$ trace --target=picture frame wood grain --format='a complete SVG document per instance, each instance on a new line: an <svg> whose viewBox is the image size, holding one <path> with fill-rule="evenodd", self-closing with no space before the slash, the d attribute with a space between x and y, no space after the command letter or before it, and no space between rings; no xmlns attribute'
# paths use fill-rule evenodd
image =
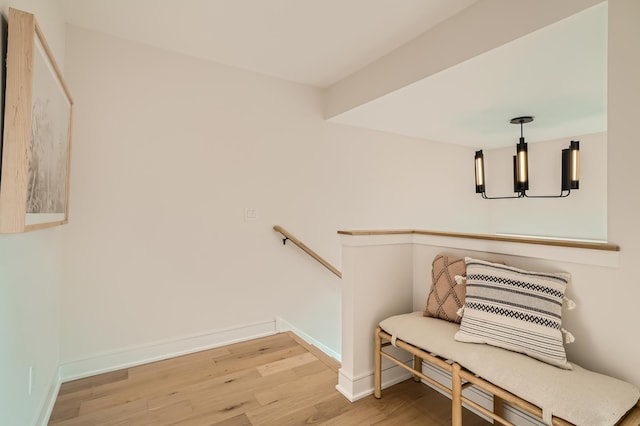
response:
<svg viewBox="0 0 640 426"><path fill-rule="evenodd" d="M69 188L73 107L73 100L50 48L33 14L10 8L8 23L6 80L2 156L0 167L0 233L17 233L61 225L68 222Z"/></svg>

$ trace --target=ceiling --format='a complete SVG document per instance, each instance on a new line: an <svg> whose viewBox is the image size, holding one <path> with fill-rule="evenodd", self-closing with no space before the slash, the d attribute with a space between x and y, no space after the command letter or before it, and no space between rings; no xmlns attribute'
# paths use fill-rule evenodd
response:
<svg viewBox="0 0 640 426"><path fill-rule="evenodd" d="M327 87L409 41L428 29L472 4L478 0L204 0L68 0L56 0L61 7L63 19L74 25L123 38L292 81L320 87Z"/></svg>
<svg viewBox="0 0 640 426"><path fill-rule="evenodd" d="M346 124L443 142L482 148L496 148L516 144L521 129L509 123L511 118L528 115L535 117L534 122L525 125L524 134L528 142L542 141L607 131L607 3L602 3L567 18L368 103L357 107L330 120Z"/></svg>
<svg viewBox="0 0 640 426"><path fill-rule="evenodd" d="M477 0L317 0L104 0L58 0L63 18L70 24L138 42L316 87L327 87L369 64L479 0ZM511 117L531 114L537 119L525 127L526 141L546 140L606 130L606 80L607 8L606 2L332 118L335 122L437 141L477 147L492 148L514 144L520 130L508 122Z"/></svg>

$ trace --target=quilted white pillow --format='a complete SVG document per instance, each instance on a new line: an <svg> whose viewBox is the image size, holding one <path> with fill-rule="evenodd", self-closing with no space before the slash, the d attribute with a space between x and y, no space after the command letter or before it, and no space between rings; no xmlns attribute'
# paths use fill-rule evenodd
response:
<svg viewBox="0 0 640 426"><path fill-rule="evenodd" d="M572 369L571 364L567 362L563 341L561 321L563 299L566 287L570 279L570 274L561 272L551 273L527 271L501 264L497 264L467 257L465 261L467 270L467 290L463 316L459 330L455 335L455 339L462 342L483 343L526 354L534 358L565 369Z"/></svg>

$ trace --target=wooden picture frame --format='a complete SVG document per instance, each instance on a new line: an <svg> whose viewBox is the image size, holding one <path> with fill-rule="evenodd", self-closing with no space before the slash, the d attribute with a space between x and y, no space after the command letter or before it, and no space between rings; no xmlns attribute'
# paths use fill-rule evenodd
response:
<svg viewBox="0 0 640 426"><path fill-rule="evenodd" d="M2 161L0 165L0 233L17 233L65 224L68 220L69 182L73 101L55 59L33 14L10 8L8 26L6 81L2 151Z"/></svg>

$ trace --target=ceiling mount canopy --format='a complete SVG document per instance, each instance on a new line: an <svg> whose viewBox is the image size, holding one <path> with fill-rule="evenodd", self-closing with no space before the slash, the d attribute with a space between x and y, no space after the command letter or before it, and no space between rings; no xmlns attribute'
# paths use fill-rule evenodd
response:
<svg viewBox="0 0 640 426"><path fill-rule="evenodd" d="M523 116L510 119L510 123L520 125L521 134L518 142L516 146L516 155L513 156L514 191L516 195L512 196L490 197L486 194L484 158L482 150L476 151L475 156L475 168L476 190L484 199L538 198L563 198L569 196L572 189L579 189L579 141L571 141L569 148L562 150L562 171L561 190L559 195L530 195L526 193L529 189L528 168L528 150L523 133L523 128L524 124L532 122L535 118L532 116Z"/></svg>
<svg viewBox="0 0 640 426"><path fill-rule="evenodd" d="M522 135L522 125L534 121L534 117L532 116L524 116L520 117L512 118L510 121L511 124L520 124L521 126L521 137Z"/></svg>

